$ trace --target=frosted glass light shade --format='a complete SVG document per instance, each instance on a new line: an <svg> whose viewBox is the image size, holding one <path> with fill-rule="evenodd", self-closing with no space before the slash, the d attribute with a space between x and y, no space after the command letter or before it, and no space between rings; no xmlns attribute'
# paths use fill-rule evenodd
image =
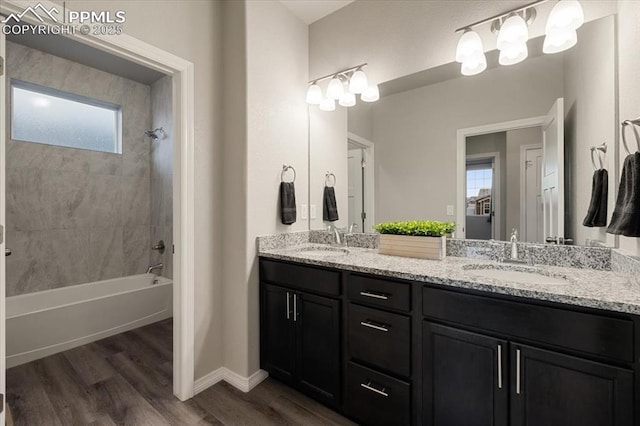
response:
<svg viewBox="0 0 640 426"><path fill-rule="evenodd" d="M379 89L378 85L370 85L361 95L361 100L364 102L374 102L380 99L379 90Z"/></svg>
<svg viewBox="0 0 640 426"><path fill-rule="evenodd" d="M347 91L348 92L344 92L339 101L339 105L343 106L344 107L351 107L356 105L356 98L355 94L352 93Z"/></svg>
<svg viewBox="0 0 640 426"><path fill-rule="evenodd" d="M483 44L479 36L476 32L468 30L464 33L460 39L457 46L456 53L456 61L460 63L464 63L467 59L473 58L480 54L484 54Z"/></svg>
<svg viewBox="0 0 640 426"><path fill-rule="evenodd" d="M335 110L335 100L327 98L326 98L321 101L319 108L320 110L330 112Z"/></svg>
<svg viewBox="0 0 640 426"><path fill-rule="evenodd" d="M583 10L578 0L560 0L553 8L549 16L546 27L546 33L548 36L552 29L568 29L577 30L584 22L584 15Z"/></svg>
<svg viewBox="0 0 640 426"><path fill-rule="evenodd" d="M528 49L526 43L518 43L514 44L504 45L500 51L499 60L499 64L504 66L513 65L523 61L527 58L528 54Z"/></svg>
<svg viewBox="0 0 640 426"><path fill-rule="evenodd" d="M497 40L497 47L500 51L516 44L520 45L527 42L529 34L527 25L523 18L518 15L513 15L505 21L500 29Z"/></svg>
<svg viewBox="0 0 640 426"><path fill-rule="evenodd" d="M327 98L336 100L340 99L344 92L343 82L338 77L334 77L330 82L327 88L327 93L326 91Z"/></svg>
<svg viewBox="0 0 640 426"><path fill-rule="evenodd" d="M368 87L368 83L366 75L362 70L358 69L353 74L350 79L349 84L349 91L354 94L359 94L365 91Z"/></svg>
<svg viewBox="0 0 640 426"><path fill-rule="evenodd" d="M543 47L543 52L546 54L551 54L561 52L574 46L577 42L577 34L576 30L568 28L564 29L556 28L547 33L545 37Z"/></svg>
<svg viewBox="0 0 640 426"><path fill-rule="evenodd" d="M478 74L484 71L487 67L487 63L485 54L481 53L473 57L468 58L461 66L461 74L466 76L470 76Z"/></svg>
<svg viewBox="0 0 640 426"><path fill-rule="evenodd" d="M323 98L322 90L319 85L315 84L310 85L307 91L306 98L306 103L313 105L319 105Z"/></svg>

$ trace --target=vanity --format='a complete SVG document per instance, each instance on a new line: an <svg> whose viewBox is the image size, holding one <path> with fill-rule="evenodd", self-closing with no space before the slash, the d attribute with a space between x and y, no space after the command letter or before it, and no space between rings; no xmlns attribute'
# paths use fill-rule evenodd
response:
<svg viewBox="0 0 640 426"><path fill-rule="evenodd" d="M375 249L352 248L321 251L322 247L306 245L260 251L261 366L273 376L361 424L461 425L466 424L495 425L639 425L640 398L640 284L629 275L602 270L546 266L512 267L490 260L450 257L438 262L379 255ZM533 279L518 279L512 272L530 273Z"/></svg>

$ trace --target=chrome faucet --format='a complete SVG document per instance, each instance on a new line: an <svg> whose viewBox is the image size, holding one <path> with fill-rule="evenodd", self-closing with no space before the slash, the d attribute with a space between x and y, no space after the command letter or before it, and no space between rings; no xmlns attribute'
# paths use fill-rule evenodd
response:
<svg viewBox="0 0 640 426"><path fill-rule="evenodd" d="M502 260L505 262L512 263L520 263L525 264L528 262L523 259L519 259L518 254L518 249L517 242L518 244L517 233L518 235L517 229L513 228L510 239L511 247L511 253L510 258Z"/></svg>
<svg viewBox="0 0 640 426"><path fill-rule="evenodd" d="M157 269L158 270L162 269L164 265L162 264L164 263L157 263L159 264L151 265L149 266L146 273L149 274L153 272L153 271Z"/></svg>
<svg viewBox="0 0 640 426"><path fill-rule="evenodd" d="M341 237L339 228L337 228L334 224L330 224L328 228L328 231L334 233L336 240L336 244L339 245L343 245L342 237Z"/></svg>

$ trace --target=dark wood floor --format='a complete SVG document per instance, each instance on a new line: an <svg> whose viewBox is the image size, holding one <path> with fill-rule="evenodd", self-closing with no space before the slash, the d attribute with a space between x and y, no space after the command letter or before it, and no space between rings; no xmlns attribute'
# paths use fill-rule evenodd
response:
<svg viewBox="0 0 640 426"><path fill-rule="evenodd" d="M217 384L184 403L172 396L172 320L166 320L7 370L7 400L13 415L14 424L32 426L47 425L153 425L345 425L353 423L325 407L272 379L268 379L246 394L223 382Z"/></svg>

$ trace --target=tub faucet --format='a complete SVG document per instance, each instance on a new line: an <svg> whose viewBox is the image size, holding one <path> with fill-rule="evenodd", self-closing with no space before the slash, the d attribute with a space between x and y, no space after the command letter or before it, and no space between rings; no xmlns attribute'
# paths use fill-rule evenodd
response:
<svg viewBox="0 0 640 426"><path fill-rule="evenodd" d="M153 272L153 271L157 269L158 270L162 269L164 265L162 264L164 263L157 263L159 264L151 265L149 266L146 273L149 274Z"/></svg>

